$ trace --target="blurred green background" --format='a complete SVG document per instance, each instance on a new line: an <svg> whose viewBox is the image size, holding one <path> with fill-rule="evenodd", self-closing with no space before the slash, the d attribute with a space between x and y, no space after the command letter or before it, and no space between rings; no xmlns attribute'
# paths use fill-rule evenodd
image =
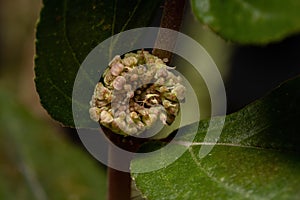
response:
<svg viewBox="0 0 300 200"><path fill-rule="evenodd" d="M105 199L106 187L106 181L105 168L92 158L76 140L72 138L69 129L62 128L60 124L52 120L40 104L38 95L36 92L34 82L34 54L35 28L41 7L41 1L31 0L0 0L0 45L1 49L0 56L1 63L0 68L0 181L0 199L10 200L21 199L37 199L41 200L52 199L68 199L72 200L83 199Z"/></svg>

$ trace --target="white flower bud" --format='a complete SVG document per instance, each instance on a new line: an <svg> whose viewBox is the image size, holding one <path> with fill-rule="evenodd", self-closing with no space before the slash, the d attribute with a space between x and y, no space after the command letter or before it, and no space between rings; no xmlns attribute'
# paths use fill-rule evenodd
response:
<svg viewBox="0 0 300 200"><path fill-rule="evenodd" d="M103 101L105 100L101 101L96 99L95 104L96 107L103 107L107 105L108 104L110 103L107 101Z"/></svg>
<svg viewBox="0 0 300 200"><path fill-rule="evenodd" d="M167 124L166 121L167 121L167 117L165 113L161 113L159 117L160 117L160 121L165 125Z"/></svg>
<svg viewBox="0 0 300 200"><path fill-rule="evenodd" d="M131 83L132 82L138 80L138 75L136 74L132 74L130 78Z"/></svg>
<svg viewBox="0 0 300 200"><path fill-rule="evenodd" d="M126 124L124 120L125 119L122 119L119 117L115 118L113 121L114 125L112 126L116 126L120 128L119 129L123 130L125 133L125 131L127 127L126 128Z"/></svg>
<svg viewBox="0 0 300 200"><path fill-rule="evenodd" d="M169 79L163 84L167 86L167 87L171 87L175 85L175 81L177 81L173 79Z"/></svg>
<svg viewBox="0 0 300 200"><path fill-rule="evenodd" d="M164 67L160 68L159 68L156 73L154 77L155 78L157 79L161 77L167 77L168 76L168 72L166 68Z"/></svg>
<svg viewBox="0 0 300 200"><path fill-rule="evenodd" d="M126 113L123 111L121 111L118 116L119 116L120 119L123 120L126 118Z"/></svg>
<svg viewBox="0 0 300 200"><path fill-rule="evenodd" d="M137 69L137 73L140 75L144 73L145 71L143 67L142 66Z"/></svg>
<svg viewBox="0 0 300 200"><path fill-rule="evenodd" d="M161 107L159 106L153 106L149 108L149 114L153 114L158 115L161 111Z"/></svg>
<svg viewBox="0 0 300 200"><path fill-rule="evenodd" d="M164 96L166 98L169 100L173 101L177 101L177 97L176 94L171 92L172 93L165 93Z"/></svg>
<svg viewBox="0 0 300 200"><path fill-rule="evenodd" d="M147 128L149 128L155 123L157 119L157 115L153 114L148 114L150 115L145 116L142 118L144 123L146 124Z"/></svg>
<svg viewBox="0 0 300 200"><path fill-rule="evenodd" d="M138 120L139 118L138 114L137 113L133 111L133 112L130 113L130 117L134 120Z"/></svg>
<svg viewBox="0 0 300 200"><path fill-rule="evenodd" d="M185 97L185 93L186 89L183 85L177 84L173 90L172 89L171 93L175 94L178 99L179 100L183 100Z"/></svg>
<svg viewBox="0 0 300 200"><path fill-rule="evenodd" d="M89 103L90 107L95 107L96 106L95 102L96 102L94 95L93 94L91 101Z"/></svg>
<svg viewBox="0 0 300 200"><path fill-rule="evenodd" d="M175 105L171 104L173 103L168 100L163 100L163 102L162 102L164 107L167 108L174 106Z"/></svg>
<svg viewBox="0 0 300 200"><path fill-rule="evenodd" d="M123 76L118 76L118 78L117 76L113 82L113 85L114 89L119 90L123 89L124 84L125 86L126 80Z"/></svg>
<svg viewBox="0 0 300 200"><path fill-rule="evenodd" d="M124 105L120 106L118 108L119 111L125 111L127 107Z"/></svg>
<svg viewBox="0 0 300 200"><path fill-rule="evenodd" d="M95 121L98 122L100 118L100 114L101 110L100 109L96 107L93 107L89 109L90 118Z"/></svg>
<svg viewBox="0 0 300 200"><path fill-rule="evenodd" d="M163 62L164 61L156 57L158 59L155 60L155 64L160 65L165 65L165 63Z"/></svg>
<svg viewBox="0 0 300 200"><path fill-rule="evenodd" d="M157 119L158 116L155 114L149 114L149 117L152 123L154 123Z"/></svg>
<svg viewBox="0 0 300 200"><path fill-rule="evenodd" d="M129 127L131 128L127 128L126 131L127 134L132 135L136 134L138 131L136 127Z"/></svg>
<svg viewBox="0 0 300 200"><path fill-rule="evenodd" d="M107 124L112 122L113 120L113 119L112 115L108 112L104 110L104 111L101 112L100 117L100 122L102 123L106 123Z"/></svg>
<svg viewBox="0 0 300 200"><path fill-rule="evenodd" d="M131 87L132 88L130 84L125 84L124 86L124 90L127 91L131 91Z"/></svg>
<svg viewBox="0 0 300 200"><path fill-rule="evenodd" d="M151 99L148 101L152 104L158 104L158 103L157 99Z"/></svg>
<svg viewBox="0 0 300 200"><path fill-rule="evenodd" d="M160 86L159 88L155 89L161 93L164 93L169 91L169 90L166 86L162 85L164 86Z"/></svg>
<svg viewBox="0 0 300 200"><path fill-rule="evenodd" d="M155 84L160 85L164 85L165 81L166 80L162 77L158 78L156 82L155 83Z"/></svg>
<svg viewBox="0 0 300 200"><path fill-rule="evenodd" d="M144 108L140 109L138 109L137 112L139 113L143 116L149 115L148 114L148 109Z"/></svg>
<svg viewBox="0 0 300 200"><path fill-rule="evenodd" d="M134 122L132 118L131 119L130 115L128 115L127 114L126 119L127 124L131 125L129 124L134 124Z"/></svg>
<svg viewBox="0 0 300 200"><path fill-rule="evenodd" d="M136 122L136 126L140 131L144 131L145 130L145 126L143 122L139 121Z"/></svg>
<svg viewBox="0 0 300 200"><path fill-rule="evenodd" d="M122 60L122 63L127 66L129 66L136 65L138 61L137 58L136 58L132 56L128 57L127 57Z"/></svg>
<svg viewBox="0 0 300 200"><path fill-rule="evenodd" d="M120 55L116 55L109 63L110 68L114 62L115 63L121 61L121 59Z"/></svg>
<svg viewBox="0 0 300 200"><path fill-rule="evenodd" d="M94 94L93 98L95 98L99 100L103 100L108 99L111 94L110 90L108 88L104 87L102 83L98 82L100 83L97 83L96 88L95 86Z"/></svg>
<svg viewBox="0 0 300 200"><path fill-rule="evenodd" d="M182 81L182 80L181 76L177 76L177 78L176 78L178 83L181 83Z"/></svg>
<svg viewBox="0 0 300 200"><path fill-rule="evenodd" d="M152 58L149 58L147 59L147 63L151 63L149 64L155 63L155 59L151 57Z"/></svg>
<svg viewBox="0 0 300 200"><path fill-rule="evenodd" d="M128 93L127 91L126 97L129 98L133 98L134 96L134 92L133 91L129 91Z"/></svg>
<svg viewBox="0 0 300 200"><path fill-rule="evenodd" d="M113 63L111 67L110 71L112 75L117 76L123 71L124 67L124 65L122 63L118 62L114 63Z"/></svg>
<svg viewBox="0 0 300 200"><path fill-rule="evenodd" d="M104 82L107 87L109 87L112 82L115 78L116 77L112 75L110 71L110 70L105 74L104 78Z"/></svg>

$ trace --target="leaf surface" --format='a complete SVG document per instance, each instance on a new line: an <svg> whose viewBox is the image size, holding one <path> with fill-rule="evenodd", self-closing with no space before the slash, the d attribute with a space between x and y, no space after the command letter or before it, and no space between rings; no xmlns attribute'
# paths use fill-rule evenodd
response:
<svg viewBox="0 0 300 200"><path fill-rule="evenodd" d="M78 70L81 64L90 51L100 43L109 37L115 34L133 28L147 26L159 5L160 0L146 1L139 0L121 1L115 1L107 0L103 1L89 0L43 0L44 6L41 12L40 20L37 29L37 34L35 68L36 77L35 80L37 90L40 96L41 102L44 107L53 118L67 126L74 126L72 111L72 96L73 84Z"/></svg>
<svg viewBox="0 0 300 200"><path fill-rule="evenodd" d="M296 0L285 0L287 1L275 0L270 1L262 0L230 0L226 1L214 0L191 0L194 13L198 19L224 38L233 41L246 44L263 44L282 39L290 35L300 31L300 25L299 21L300 17L300 1Z"/></svg>
<svg viewBox="0 0 300 200"><path fill-rule="evenodd" d="M253 103L239 111L227 116L224 128L219 140L208 155L203 158L199 157L199 149L203 146L213 146L216 139L211 137L211 141L203 142L208 125L208 121L201 121L195 140L190 144L186 142L185 137L188 138L190 132L197 124L184 127L186 135L174 142L174 149L187 145L190 145L188 149L180 158L168 166L156 171L145 173L136 173L132 175L138 187L146 198L155 200L164 199L298 199L300 195L300 129L299 125L300 113L300 77L283 84L264 98ZM130 166L133 171L151 167L153 163L166 161L171 153L161 153L154 156L134 159ZM218 117L212 119L217 128L220 119Z"/></svg>

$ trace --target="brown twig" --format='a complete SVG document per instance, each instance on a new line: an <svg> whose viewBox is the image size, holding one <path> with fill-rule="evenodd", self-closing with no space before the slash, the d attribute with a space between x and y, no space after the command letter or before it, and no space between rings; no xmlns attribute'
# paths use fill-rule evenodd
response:
<svg viewBox="0 0 300 200"><path fill-rule="evenodd" d="M115 169L108 167L108 200L130 200L131 194L131 180L130 173L119 171ZM111 130L103 126L102 125L102 129L111 142L118 146L118 147L131 152L136 152L143 143L147 141L147 139L137 138L129 136L125 137L112 132ZM115 164L120 163L120 160L124 160L121 165L126 165L129 172L130 158L121 158L119 154L113 150L110 145L108 160L109 166L113 166Z"/></svg>
<svg viewBox="0 0 300 200"><path fill-rule="evenodd" d="M130 173L122 172L108 167L108 200L130 200L131 180ZM165 0L164 8L162 17L160 27L174 30L179 31L181 24L186 0ZM146 141L137 139L133 139L129 136L125 142L123 136L108 132L107 136L117 145L125 150L136 152L141 144ZM156 44L160 44L162 43L166 44L172 48L175 44L176 38L172 38L167 35L163 34L163 32L159 32L156 40ZM154 47L153 54L161 58L166 58L170 61L172 56L171 52L162 50ZM109 162L113 162L118 159L118 155L110 149L109 158ZM129 162L128 167L129 169Z"/></svg>
<svg viewBox="0 0 300 200"><path fill-rule="evenodd" d="M171 29L177 31L179 31L182 22L184 11L186 0L166 0L164 6L163 15L162 15L160 27L163 28ZM159 44L163 44L169 48L167 49L172 49L175 47L176 39L176 35L168 35L163 31L159 31L156 41L155 46L159 46ZM171 51L167 51L157 48L155 48L152 53L160 58L167 58L170 62L172 55Z"/></svg>
<svg viewBox="0 0 300 200"><path fill-rule="evenodd" d="M126 172L119 171L115 169L109 167L107 172L108 176L108 200L130 200L131 192L131 180L130 173ZM109 150L109 154L108 156L110 160L107 162L115 162L114 158L115 159L119 159L119 155L110 148ZM129 162L128 164L128 169L129 167Z"/></svg>

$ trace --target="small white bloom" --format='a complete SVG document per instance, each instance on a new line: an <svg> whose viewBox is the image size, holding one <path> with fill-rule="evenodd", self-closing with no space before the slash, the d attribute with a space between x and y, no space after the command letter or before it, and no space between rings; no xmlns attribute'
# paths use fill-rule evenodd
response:
<svg viewBox="0 0 300 200"><path fill-rule="evenodd" d="M185 97L185 93L186 89L183 85L177 84L171 92L176 95L176 96L178 99L179 100L183 100Z"/></svg>
<svg viewBox="0 0 300 200"><path fill-rule="evenodd" d="M163 100L163 102L162 102L164 107L167 108L174 106L171 101L167 100Z"/></svg>
<svg viewBox="0 0 300 200"><path fill-rule="evenodd" d="M97 83L96 88L95 86L94 94L93 98L95 98L99 100L103 100L108 99L111 94L110 90L108 88L104 87L102 83L98 82L100 83Z"/></svg>
<svg viewBox="0 0 300 200"><path fill-rule="evenodd" d="M132 118L131 119L130 115L127 115L126 117L126 121L128 125L130 125L134 124L134 122Z"/></svg>
<svg viewBox="0 0 300 200"><path fill-rule="evenodd" d="M126 130L126 134L133 135L137 133L138 131L136 127L130 127L129 129L129 126Z"/></svg>
<svg viewBox="0 0 300 200"><path fill-rule="evenodd" d="M132 74L130 78L131 83L132 82L138 80L138 75L136 74Z"/></svg>
<svg viewBox="0 0 300 200"><path fill-rule="evenodd" d="M114 62L115 63L121 61L121 59L120 55L116 55L109 63L110 68Z"/></svg>
<svg viewBox="0 0 300 200"><path fill-rule="evenodd" d="M118 62L114 63L113 63L111 67L110 71L112 75L117 76L123 71L124 67L124 65L122 63Z"/></svg>
<svg viewBox="0 0 300 200"><path fill-rule="evenodd" d="M149 108L149 114L153 114L158 115L161 111L161 107L159 106L153 106Z"/></svg>
<svg viewBox="0 0 300 200"><path fill-rule="evenodd" d="M164 125L168 124L165 122L167 121L167 117L166 114L162 113L160 115L160 120Z"/></svg>
<svg viewBox="0 0 300 200"><path fill-rule="evenodd" d="M139 117L137 113L133 111L133 112L130 113L130 117L134 120L140 119L139 118Z"/></svg>
<svg viewBox="0 0 300 200"><path fill-rule="evenodd" d="M167 77L168 76L168 72L166 68L164 67L160 68L159 68L156 73L154 77L155 78L157 79L161 77Z"/></svg>
<svg viewBox="0 0 300 200"><path fill-rule="evenodd" d="M118 78L117 76L113 82L113 85L114 89L119 90L123 89L124 84L125 86L126 80L123 76L118 76Z"/></svg>
<svg viewBox="0 0 300 200"><path fill-rule="evenodd" d="M158 78L156 82L155 83L155 84L160 85L164 85L165 81L166 80L162 77Z"/></svg>
<svg viewBox="0 0 300 200"><path fill-rule="evenodd" d="M133 91L129 91L128 93L127 91L126 97L129 98L133 98L134 96L134 92Z"/></svg>
<svg viewBox="0 0 300 200"><path fill-rule="evenodd" d="M124 90L127 91L131 91L131 87L132 88L130 84L125 84L124 86Z"/></svg>
<svg viewBox="0 0 300 200"><path fill-rule="evenodd" d="M129 66L136 65L138 61L137 58L136 58L132 56L128 57L127 57L122 60L122 63L127 66Z"/></svg>
<svg viewBox="0 0 300 200"><path fill-rule="evenodd" d="M96 107L93 107L89 109L90 118L95 121L98 122L100 118L100 114L101 110L100 109Z"/></svg>
<svg viewBox="0 0 300 200"><path fill-rule="evenodd" d="M126 113L123 111L121 111L118 116L120 116L118 117L122 120L125 120L126 116Z"/></svg>
<svg viewBox="0 0 300 200"><path fill-rule="evenodd" d="M113 119L112 115L108 112L104 110L104 111L101 112L100 117L100 122L103 123L107 123L107 124L112 122L113 120Z"/></svg>

